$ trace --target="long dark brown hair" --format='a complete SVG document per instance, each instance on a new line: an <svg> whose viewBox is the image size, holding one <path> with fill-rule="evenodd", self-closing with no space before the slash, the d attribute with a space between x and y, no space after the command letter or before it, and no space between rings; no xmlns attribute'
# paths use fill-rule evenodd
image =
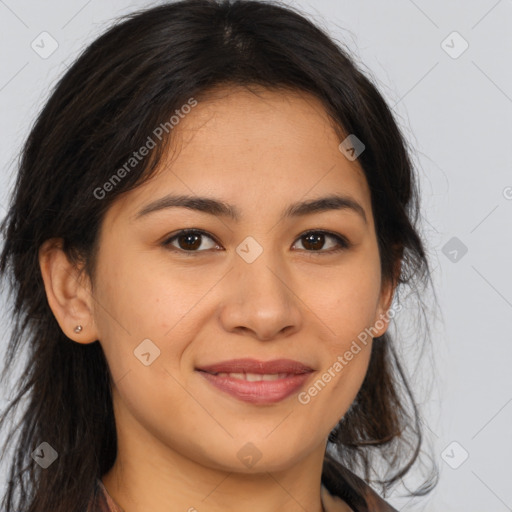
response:
<svg viewBox="0 0 512 512"><path fill-rule="evenodd" d="M341 138L354 133L366 146L359 159L370 188L383 278L397 284L397 298L404 286L415 291L431 282L431 273L419 228L419 190L407 143L377 87L356 65L349 52L298 11L273 2L233 0L183 0L136 12L124 17L86 48L57 84L35 122L20 155L18 173L7 216L0 227L5 241L0 258L1 281L9 284L12 326L2 377L3 382L26 349L25 369L12 389L16 390L0 420L1 428L23 402L21 421L11 427L3 452L15 440L12 463L2 511L30 512L84 510L95 482L113 466L117 448L109 369L99 341L85 345L72 342L61 330L49 306L38 261L38 249L47 239L60 238L70 260L81 264L93 281L99 229L105 213L119 195L138 186L153 175L172 133L168 132L152 151L99 199L97 189L107 182L172 114L194 97L198 102L216 87L229 85L260 86L275 90L301 90L319 97ZM323 479L329 485L348 468L386 491L402 479L419 457L422 445L422 420L389 331L374 342L367 375L353 405L330 435ZM58 451L58 462L43 471L30 455L44 441ZM436 467L411 496L427 494L438 481Z"/></svg>

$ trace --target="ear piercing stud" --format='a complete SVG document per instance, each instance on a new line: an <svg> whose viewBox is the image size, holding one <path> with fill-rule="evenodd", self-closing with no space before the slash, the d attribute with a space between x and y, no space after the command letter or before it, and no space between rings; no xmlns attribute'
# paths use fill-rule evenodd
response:
<svg viewBox="0 0 512 512"><path fill-rule="evenodd" d="M82 330L83 329L81 325L77 325L74 329L75 334L76 333L80 333Z"/></svg>

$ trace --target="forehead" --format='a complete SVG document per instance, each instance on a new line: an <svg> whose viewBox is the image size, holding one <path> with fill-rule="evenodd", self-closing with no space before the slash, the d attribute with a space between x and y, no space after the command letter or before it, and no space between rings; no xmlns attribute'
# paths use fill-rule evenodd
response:
<svg viewBox="0 0 512 512"><path fill-rule="evenodd" d="M342 140L333 127L333 123L320 100L307 93L295 91L272 91L261 88L250 90L241 87L213 90L206 97L198 98L198 104L180 117L179 123L172 129L168 153L162 160L154 176L147 182L117 199L109 213L111 219L122 214L132 220L144 203L170 192L214 197L239 206L240 210L259 208L260 214L264 205L270 210L280 207L280 211L289 203L335 192L351 196L360 203L371 217L370 194L365 176L357 160L349 161L338 148Z"/></svg>

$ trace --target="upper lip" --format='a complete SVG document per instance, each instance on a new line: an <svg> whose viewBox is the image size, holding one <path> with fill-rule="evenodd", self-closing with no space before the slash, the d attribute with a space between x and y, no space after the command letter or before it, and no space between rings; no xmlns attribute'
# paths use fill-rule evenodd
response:
<svg viewBox="0 0 512 512"><path fill-rule="evenodd" d="M277 374L281 373L296 374L311 372L313 369L303 363L289 359L279 359L268 361L261 361L249 358L244 358L240 359L235 359L198 367L197 369L209 373L243 373L266 374Z"/></svg>

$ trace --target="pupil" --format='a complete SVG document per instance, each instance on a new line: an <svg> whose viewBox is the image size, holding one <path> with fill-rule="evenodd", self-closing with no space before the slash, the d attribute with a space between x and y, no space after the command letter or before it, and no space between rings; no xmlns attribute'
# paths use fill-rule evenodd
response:
<svg viewBox="0 0 512 512"><path fill-rule="evenodd" d="M307 249L307 244L313 243L312 244L314 249L320 249L323 245L323 241L324 235L322 234L310 234L305 237L306 239L306 243L305 245Z"/></svg>
<svg viewBox="0 0 512 512"><path fill-rule="evenodd" d="M200 235L194 234L185 234L180 237L180 240L186 239L185 245L180 243L181 248L188 249L196 249L201 245L198 242L200 238Z"/></svg>

